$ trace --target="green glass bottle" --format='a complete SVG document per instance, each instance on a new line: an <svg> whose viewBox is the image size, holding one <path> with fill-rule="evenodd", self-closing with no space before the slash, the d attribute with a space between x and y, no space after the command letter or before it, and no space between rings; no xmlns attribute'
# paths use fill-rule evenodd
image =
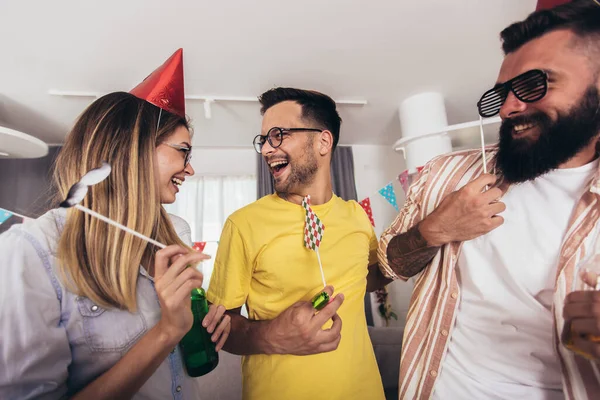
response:
<svg viewBox="0 0 600 400"><path fill-rule="evenodd" d="M217 351L215 349L216 344L211 340L211 336L202 325L202 321L209 311L204 289L200 288L192 290L191 297L191 306L194 319L192 328L182 339L179 344L188 375L192 377L196 377L204 375L210 372L218 365L219 359Z"/></svg>

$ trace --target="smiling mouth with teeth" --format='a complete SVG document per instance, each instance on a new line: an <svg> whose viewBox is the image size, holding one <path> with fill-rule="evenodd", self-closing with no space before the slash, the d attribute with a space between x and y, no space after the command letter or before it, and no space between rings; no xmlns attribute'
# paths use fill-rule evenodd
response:
<svg viewBox="0 0 600 400"><path fill-rule="evenodd" d="M174 177L170 180L177 186L181 186L183 182L183 181L175 177Z"/></svg>
<svg viewBox="0 0 600 400"><path fill-rule="evenodd" d="M274 161L269 163L269 167L275 172L278 172L284 168L289 164L288 161L282 160L277 160L279 161Z"/></svg>
<svg viewBox="0 0 600 400"><path fill-rule="evenodd" d="M521 133L534 127L536 125L532 124L521 124L519 125L515 125L513 128L514 132L517 133Z"/></svg>

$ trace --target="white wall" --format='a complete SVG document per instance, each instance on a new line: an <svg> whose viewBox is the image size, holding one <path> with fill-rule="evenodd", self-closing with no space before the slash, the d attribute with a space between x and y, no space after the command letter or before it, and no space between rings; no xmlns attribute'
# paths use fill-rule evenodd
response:
<svg viewBox="0 0 600 400"><path fill-rule="evenodd" d="M397 179L398 175L405 170L405 161L401 154L395 152L391 146L363 145L353 145L355 176L358 198L359 202L368 196L370 198L375 224L375 230L378 236L388 227L397 215L396 210L377 191L392 182L396 193L398 205L401 209L405 199L404 192ZM390 326L404 326L413 285L409 282L395 281L388 286L390 302L393 310L398 316L398 321L391 320ZM373 315L376 325L384 325L384 321L379 316L375 296L372 295Z"/></svg>
<svg viewBox="0 0 600 400"><path fill-rule="evenodd" d="M256 175L256 162L257 152L251 147L246 148L228 147L219 147L215 148L201 147L194 146L191 161L192 166L198 174L207 175L216 175L220 176L227 175L236 175L240 176L245 175Z"/></svg>

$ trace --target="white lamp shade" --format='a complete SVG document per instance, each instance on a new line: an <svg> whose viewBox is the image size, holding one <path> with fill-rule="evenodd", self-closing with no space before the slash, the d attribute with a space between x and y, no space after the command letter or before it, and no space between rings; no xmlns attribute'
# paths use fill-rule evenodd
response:
<svg viewBox="0 0 600 400"><path fill-rule="evenodd" d="M28 134L4 127L0 126L0 159L13 158L38 158L43 157L48 154L48 145L39 139Z"/></svg>

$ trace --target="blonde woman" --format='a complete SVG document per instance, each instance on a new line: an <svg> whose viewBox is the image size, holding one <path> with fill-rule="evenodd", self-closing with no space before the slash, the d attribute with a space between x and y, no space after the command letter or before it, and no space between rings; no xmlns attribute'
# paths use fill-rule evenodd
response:
<svg viewBox="0 0 600 400"><path fill-rule="evenodd" d="M120 92L107 95L97 100L80 116L57 158L55 169L55 181L62 199L84 173L107 160L113 170L106 180L92 187L82 204L169 246L159 251L152 245L74 209L55 209L38 218L13 227L0 237L0 399L58 398L89 399L141 398L146 399L192 399L200 397L197 386L185 372L178 343L191 327L193 319L190 307L190 290L202 286L202 274L194 268L185 268L208 257L190 249L189 226L181 219L167 214L160 203L173 203L180 184L195 171L189 163L191 147L189 127L185 118L161 109L129 93ZM231 323L222 306L213 306L205 321L219 350L228 336Z"/></svg>

